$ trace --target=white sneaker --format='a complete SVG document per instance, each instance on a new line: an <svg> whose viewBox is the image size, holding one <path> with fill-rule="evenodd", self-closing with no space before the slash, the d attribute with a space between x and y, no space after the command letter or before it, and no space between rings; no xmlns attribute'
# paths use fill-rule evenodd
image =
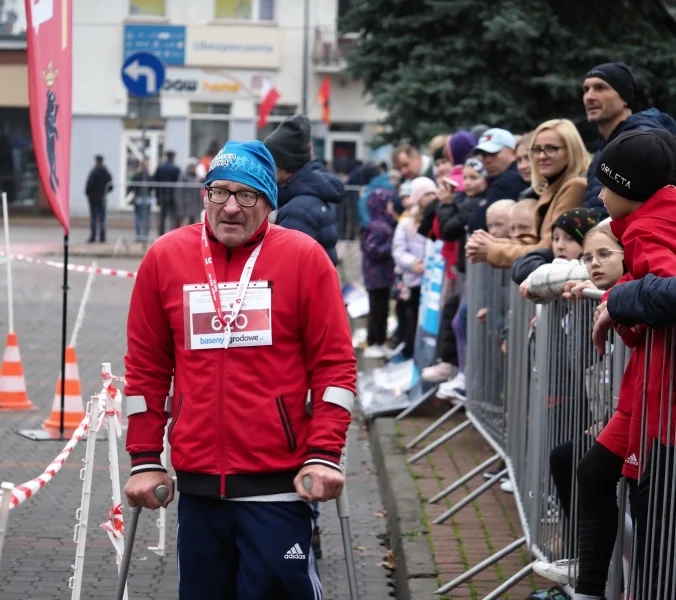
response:
<svg viewBox="0 0 676 600"><path fill-rule="evenodd" d="M427 367L422 370L421 376L424 381L431 383L438 383L445 382L450 377L452 368L451 363L440 362L433 366Z"/></svg>
<svg viewBox="0 0 676 600"><path fill-rule="evenodd" d="M538 561L533 564L533 571L540 576L552 582L564 585L571 583L577 576L578 563L578 559L564 559L550 563L543 561Z"/></svg>
<svg viewBox="0 0 676 600"><path fill-rule="evenodd" d="M370 346L366 347L363 353L364 358L376 359L380 359L385 358L385 354L381 346L375 345Z"/></svg>
<svg viewBox="0 0 676 600"><path fill-rule="evenodd" d="M458 373L454 378L441 384L436 394L439 399L447 399L459 397L463 399L466 395L465 391L466 381L464 373Z"/></svg>
<svg viewBox="0 0 676 600"><path fill-rule="evenodd" d="M384 344L380 346L381 351L382 350L384 357L388 360L394 355L394 351L390 347L385 344Z"/></svg>
<svg viewBox="0 0 676 600"><path fill-rule="evenodd" d="M512 482L511 479L507 479L501 483L500 486L501 490L506 493L514 493L514 487Z"/></svg>

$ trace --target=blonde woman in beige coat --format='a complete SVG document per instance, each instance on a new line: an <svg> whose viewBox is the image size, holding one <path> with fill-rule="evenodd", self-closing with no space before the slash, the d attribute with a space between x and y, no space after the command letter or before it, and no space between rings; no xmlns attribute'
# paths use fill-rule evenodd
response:
<svg viewBox="0 0 676 600"><path fill-rule="evenodd" d="M538 243L526 243L522 240L497 240L484 231L477 231L468 242L466 248L468 256L472 262L489 262L492 266L500 268L510 268L514 260L538 248L552 249L551 231L553 222L565 211L582 206L587 182L585 175L588 168L590 159L583 142L574 124L566 119L557 119L544 122L534 131L529 150L532 169L532 182L534 189L540 193L540 197L535 207L535 220Z"/></svg>

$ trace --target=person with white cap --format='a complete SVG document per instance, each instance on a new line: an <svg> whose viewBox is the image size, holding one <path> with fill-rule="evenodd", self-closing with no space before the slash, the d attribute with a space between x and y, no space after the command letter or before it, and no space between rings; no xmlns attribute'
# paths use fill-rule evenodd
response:
<svg viewBox="0 0 676 600"><path fill-rule="evenodd" d="M474 150L475 155L480 157L486 169L489 186L486 198L486 203L472 214L469 225L471 230L486 229L486 209L495 201L505 199L518 200L520 193L528 187L528 183L523 180L517 169L516 158L516 139L514 135L505 129L497 128L490 128L483 134Z"/></svg>
<svg viewBox="0 0 676 600"><path fill-rule="evenodd" d="M206 222L179 228L158 239L143 258L135 283L128 315L125 395L128 426L126 445L133 466L125 490L128 505L156 509L172 502L174 485L160 459L168 416L166 402L173 381L169 442L180 495L178 517L179 600L227 598L246 600L318 600L323 596L311 543L313 524L311 502L337 499L344 485L341 461L355 396L356 362L337 273L324 249L308 235L268 223L270 212L277 207L276 165L270 153L261 142L228 142L212 162L206 178ZM159 484L170 488L170 497L161 504L153 494ZM307 492L303 481L308 475L313 483Z"/></svg>

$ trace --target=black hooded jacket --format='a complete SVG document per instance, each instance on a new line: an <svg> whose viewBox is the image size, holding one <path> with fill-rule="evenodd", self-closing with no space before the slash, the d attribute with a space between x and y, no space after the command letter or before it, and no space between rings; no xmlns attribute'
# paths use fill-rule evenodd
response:
<svg viewBox="0 0 676 600"><path fill-rule="evenodd" d="M275 223L280 226L304 232L323 246L335 266L338 261L336 246L339 237L336 217L331 204L340 204L344 193L344 186L338 177L323 170L320 161L311 161L306 164L278 189L278 209Z"/></svg>

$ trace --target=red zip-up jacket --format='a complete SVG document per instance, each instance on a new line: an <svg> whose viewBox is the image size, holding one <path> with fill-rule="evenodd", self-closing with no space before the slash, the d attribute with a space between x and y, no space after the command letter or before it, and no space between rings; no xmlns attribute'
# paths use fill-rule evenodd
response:
<svg viewBox="0 0 676 600"><path fill-rule="evenodd" d="M632 415L630 438L630 449L637 453L640 442L644 383L646 386L646 407L647 431L650 439L658 439L659 435L660 411L663 411L662 439L666 440L669 403L673 404L675 390L670 391L670 373L673 367L673 359L669 360L671 348L665 353L665 344L669 341L668 330L653 330L648 338L646 327L639 326L632 329L618 328L618 332L627 346L633 350L622 379L619 395L618 410ZM615 285L641 278L650 273L663 277L676 277L676 186L667 186L659 191L629 216L611 222L611 230L624 247L624 261L628 272ZM671 433L671 445L675 442L676 422L676 406L673 410ZM607 300L610 290L603 295L603 301ZM648 360L646 372L646 352Z"/></svg>
<svg viewBox="0 0 676 600"><path fill-rule="evenodd" d="M169 434L172 464L176 471L179 491L204 496L232 498L294 492L293 477L304 464L318 463L338 468L351 418L348 405L323 400L327 387L353 398L356 381L356 364L348 321L335 268L321 246L303 233L267 224L267 220L245 245L229 249L214 239L208 227L209 241L218 282L238 282L247 258L263 237L264 241L250 281L268 281L272 291L272 345L189 350L185 348L184 284L206 284L200 242L202 224L182 227L160 238L150 248L139 269L128 315L125 396L132 397L136 407L145 400L147 410L130 414L126 446L132 460L132 473L162 469L160 460L166 423L165 402L174 375L172 419ZM305 409L308 390L312 391L312 411Z"/></svg>

